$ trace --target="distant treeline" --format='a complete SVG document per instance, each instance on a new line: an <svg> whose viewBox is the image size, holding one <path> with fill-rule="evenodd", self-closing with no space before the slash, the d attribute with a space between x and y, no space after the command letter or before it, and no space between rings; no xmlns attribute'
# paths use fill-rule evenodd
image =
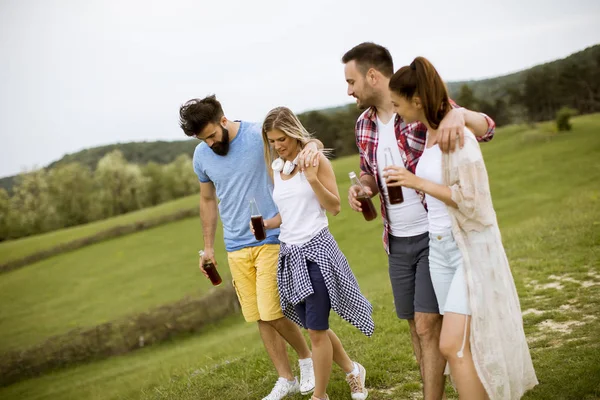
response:
<svg viewBox="0 0 600 400"><path fill-rule="evenodd" d="M122 214L198 192L199 187L197 178L193 170L190 155L180 154L173 162L163 165L152 162L142 165L129 163L119 150L114 150L99 159L95 170L77 161L59 164L52 168L41 169L16 176L12 195L0 187L0 240L13 239L82 224Z"/></svg>
<svg viewBox="0 0 600 400"><path fill-rule="evenodd" d="M496 78L472 82L456 82L448 84L451 95L462 106L489 114L496 122L498 126L514 123L546 121L554 119L558 110L564 107L572 108L582 114L600 112L600 45L596 45L563 59L540 65L518 73Z"/></svg>

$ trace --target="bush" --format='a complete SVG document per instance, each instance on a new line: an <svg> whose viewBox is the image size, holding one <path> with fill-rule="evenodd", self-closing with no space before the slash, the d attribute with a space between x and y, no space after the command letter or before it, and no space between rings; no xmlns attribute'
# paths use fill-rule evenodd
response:
<svg viewBox="0 0 600 400"><path fill-rule="evenodd" d="M140 348L166 341L178 335L200 332L204 327L241 311L233 286L229 284L221 288L214 289L202 297L187 297L176 302L164 305L139 314L133 315L86 329L79 328L47 339L42 343L25 349L13 350L0 354L0 387L9 385L25 379L48 373L54 370L130 352Z"/></svg>
<svg viewBox="0 0 600 400"><path fill-rule="evenodd" d="M556 122L558 131L570 131L571 129L570 118L574 116L578 113L575 109L568 107L563 107L557 111L556 116Z"/></svg>

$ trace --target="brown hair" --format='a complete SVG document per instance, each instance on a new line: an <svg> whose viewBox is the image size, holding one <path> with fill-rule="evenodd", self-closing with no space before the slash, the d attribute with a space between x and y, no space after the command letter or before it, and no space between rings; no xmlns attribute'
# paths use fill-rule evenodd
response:
<svg viewBox="0 0 600 400"><path fill-rule="evenodd" d="M390 80L389 87L391 91L410 100L416 95L420 97L424 111L425 116L431 128L437 129L440 123L445 116L452 108L450 103L447 89L442 79L432 64L425 57L416 57L409 66L405 66L396 71Z"/></svg>
<svg viewBox="0 0 600 400"><path fill-rule="evenodd" d="M384 76L389 77L393 74L393 60L389 51L383 46L370 42L364 42L347 51L342 58L342 63L346 64L351 61L355 61L360 72L361 72L364 76L371 67L382 73Z"/></svg>
<svg viewBox="0 0 600 400"><path fill-rule="evenodd" d="M180 126L186 135L192 137L197 135L210 123L218 123L224 114L220 102L216 99L215 95L211 95L202 99L192 99L188 101L180 107Z"/></svg>

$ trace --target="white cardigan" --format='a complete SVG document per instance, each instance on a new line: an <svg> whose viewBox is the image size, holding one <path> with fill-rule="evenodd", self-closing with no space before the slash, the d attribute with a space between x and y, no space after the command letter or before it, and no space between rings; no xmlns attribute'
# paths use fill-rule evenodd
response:
<svg viewBox="0 0 600 400"><path fill-rule="evenodd" d="M491 197L487 172L478 142L471 132L465 130L465 144L463 148L442 156L442 166L445 184L451 187L452 198L459 208L448 207L452 222L452 232L463 257L465 277L469 294L469 302L472 313L470 344L476 370L491 400L510 400L519 398L538 383L525 337L519 300L513 278L503 245Z"/></svg>

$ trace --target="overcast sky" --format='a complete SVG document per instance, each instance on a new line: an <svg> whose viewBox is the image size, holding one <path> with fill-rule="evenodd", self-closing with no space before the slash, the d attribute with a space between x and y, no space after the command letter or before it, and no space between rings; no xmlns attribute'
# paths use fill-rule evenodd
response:
<svg viewBox="0 0 600 400"><path fill-rule="evenodd" d="M102 0L0 0L0 177L39 167L84 148L119 142L186 138L178 126L178 108L186 100L215 93L222 102L227 116L232 119L261 120L271 107L286 105L298 112L349 103L340 58L347 49L363 41L373 41L390 48L397 68L408 63L418 54L429 58L447 81L499 76L565 56L600 42L600 1L593 0L415 1L241 0L166 0L162 1Z"/></svg>

